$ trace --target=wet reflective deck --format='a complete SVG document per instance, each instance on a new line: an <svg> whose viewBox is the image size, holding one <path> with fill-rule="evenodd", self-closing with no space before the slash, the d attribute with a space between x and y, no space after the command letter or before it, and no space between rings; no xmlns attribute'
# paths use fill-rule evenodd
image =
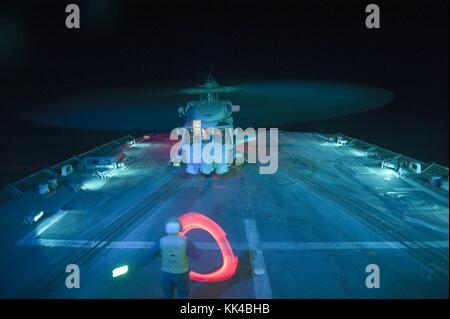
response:
<svg viewBox="0 0 450 319"><path fill-rule="evenodd" d="M344 146L339 146L315 134L282 132L280 136L279 168L275 175L259 175L259 164L233 166L228 174L220 176L186 175L184 168L168 166L169 146L163 139L141 144L127 151L132 161L129 166L104 181L81 175L84 191L72 192L68 185L62 185L50 196L43 197L32 191L0 205L0 231L2 235L2 249L0 289L0 297L89 298L160 298L160 259L148 260L148 251L163 234L165 221L169 218L191 211L203 213L215 221L223 228L239 262L237 273L227 281L215 283L191 282L191 298L448 298L448 194L437 192L435 196L377 166L369 159ZM221 256L217 245L209 235L201 231L193 231L188 234L200 250L200 259L192 261L191 267L198 272L208 272L221 266ZM80 265L81 280L79 289L67 289L65 267L72 263ZM366 267L374 263L380 268L380 289L366 288ZM46 214L37 224L21 226L22 219L36 209L43 210ZM126 264L130 268L127 274L113 279L112 269Z"/></svg>

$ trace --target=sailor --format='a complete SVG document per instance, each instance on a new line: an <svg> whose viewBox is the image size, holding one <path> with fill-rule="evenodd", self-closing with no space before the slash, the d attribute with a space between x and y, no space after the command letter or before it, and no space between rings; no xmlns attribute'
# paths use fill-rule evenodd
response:
<svg viewBox="0 0 450 319"><path fill-rule="evenodd" d="M163 294L163 298L173 298L175 290L179 299L188 299L190 290L189 273L189 257L196 259L198 256L197 251L191 240L186 237L179 235L179 233L182 229L180 221L176 218L170 218L166 223L165 228L167 235L161 238L159 242L159 250L162 261L161 264L161 283Z"/></svg>

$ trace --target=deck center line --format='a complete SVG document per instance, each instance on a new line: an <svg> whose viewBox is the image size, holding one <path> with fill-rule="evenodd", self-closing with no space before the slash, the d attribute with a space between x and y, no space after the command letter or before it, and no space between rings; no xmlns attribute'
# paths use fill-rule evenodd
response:
<svg viewBox="0 0 450 319"><path fill-rule="evenodd" d="M255 297L258 299L272 299L272 292L268 275L266 269L264 257L255 221L254 219L245 219L244 222L246 236L250 253L250 260L252 268L252 276L255 292Z"/></svg>

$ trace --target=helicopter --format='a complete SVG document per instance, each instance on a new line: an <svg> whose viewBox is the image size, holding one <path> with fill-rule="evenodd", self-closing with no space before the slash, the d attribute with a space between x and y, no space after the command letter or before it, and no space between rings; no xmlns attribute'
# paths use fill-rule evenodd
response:
<svg viewBox="0 0 450 319"><path fill-rule="evenodd" d="M182 93L199 95L199 99L190 101L184 106L179 106L178 111L179 117L186 117L186 122L185 127L192 127L192 121L197 120L202 121L202 127L207 128L211 127L220 128L232 127L233 123L232 112L239 112L241 106L237 105L233 105L231 101L219 99L219 94L230 93L237 91L237 88L228 86L222 86L212 77L208 77L203 84L196 87L186 88L179 91Z"/></svg>
<svg viewBox="0 0 450 319"><path fill-rule="evenodd" d="M219 94L236 92L237 88L228 86L221 86L213 77L209 76L204 83L198 86L182 89L180 93L199 96L197 100L189 100L186 105L178 107L178 115L185 118L184 130L180 144L181 146L177 155L172 161L178 167L182 161L186 164L186 171L191 174L197 174L202 173L208 175L214 172L220 175L227 172L236 155L233 130L233 120L232 113L240 111L240 105L233 105L232 101L219 99ZM195 159L195 153L203 153L206 145L203 141L209 141L213 147L216 154L221 153L220 159L207 161L200 159Z"/></svg>

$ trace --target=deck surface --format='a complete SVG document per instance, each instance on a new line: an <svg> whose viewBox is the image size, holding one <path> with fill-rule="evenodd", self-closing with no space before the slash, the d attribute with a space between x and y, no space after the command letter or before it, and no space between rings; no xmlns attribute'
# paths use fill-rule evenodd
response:
<svg viewBox="0 0 450 319"><path fill-rule="evenodd" d="M70 177L81 180L85 191L74 193L64 181L54 194L45 198L32 191L0 205L0 228L3 256L0 260L0 298L161 298L159 264L159 257L145 264L148 249L163 235L165 220L192 211L206 214L223 228L239 262L237 273L229 280L217 283L192 282L192 298L448 298L448 194L433 194L376 166L373 161L344 146L338 146L315 134L282 132L279 138L279 168L275 175L259 175L259 164L245 164L239 167L234 166L227 175L197 176L187 175L182 167L178 168L168 165L169 144L162 138L138 145L127 151L132 163L107 180L101 181L83 174ZM192 261L192 268L201 273L220 267L221 259L218 247L209 235L201 231L192 231L189 235L200 250L200 259ZM67 290L65 266L72 263L79 264L81 272L81 288ZM380 270L380 289L368 289L365 284L368 264L377 264ZM34 225L21 226L22 219L36 210L44 210L45 217ZM130 272L116 279L111 276L112 269L125 264L130 265ZM263 274L255 275L255 267L262 268Z"/></svg>

